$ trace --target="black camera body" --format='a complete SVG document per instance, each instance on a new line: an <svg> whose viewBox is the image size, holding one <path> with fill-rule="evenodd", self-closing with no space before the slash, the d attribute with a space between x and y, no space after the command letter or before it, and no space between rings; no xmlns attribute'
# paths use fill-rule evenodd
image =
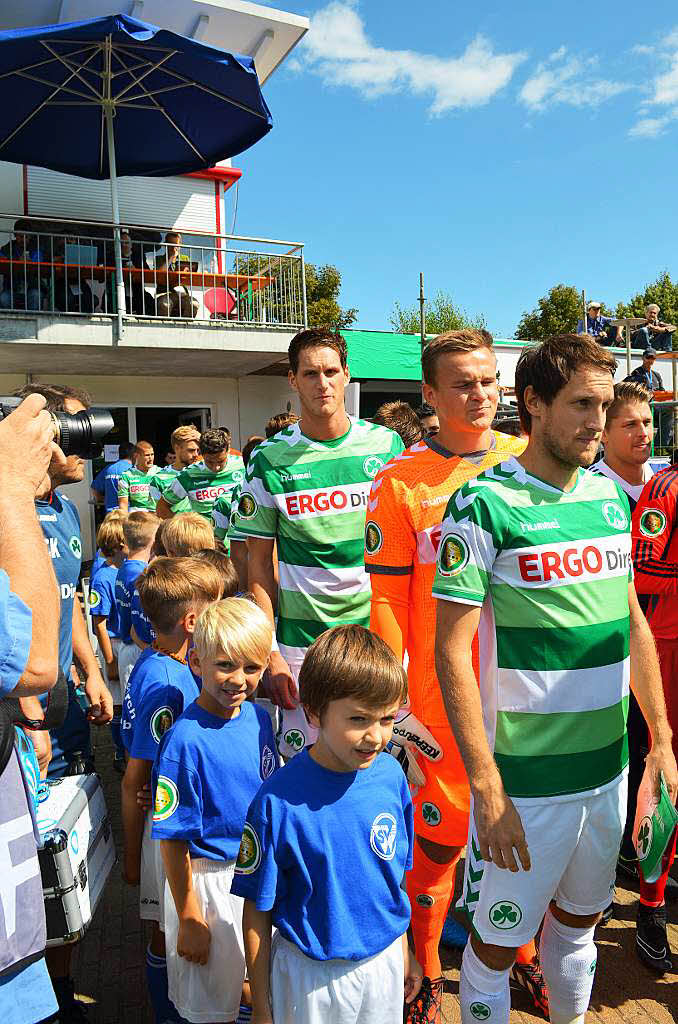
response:
<svg viewBox="0 0 678 1024"><path fill-rule="evenodd" d="M115 424L109 410L92 408L73 414L62 412L50 412L54 428L54 440L66 456L75 455L85 459L93 459L100 454L102 440L109 434ZM21 403L23 399L11 396L0 396L0 421L11 414Z"/></svg>

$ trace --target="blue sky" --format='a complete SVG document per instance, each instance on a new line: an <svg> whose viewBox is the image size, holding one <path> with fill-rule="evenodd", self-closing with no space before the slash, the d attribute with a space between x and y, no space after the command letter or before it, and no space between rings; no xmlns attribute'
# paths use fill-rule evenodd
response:
<svg viewBox="0 0 678 1024"><path fill-rule="evenodd" d="M471 313L483 312L495 336L511 336L519 319L554 283L567 282L610 304L629 297L666 268L674 275L678 241L676 146L678 139L678 11L673 0L654 0L648 5L592 0L549 5L533 0L473 2L382 0L290 2L271 5L311 17L310 33L264 87L275 129L257 147L233 161L243 169L236 231L304 241L308 261L336 263L343 275L342 303L359 308L357 326L385 330L395 299L408 306L417 300L419 271L424 271L427 296L442 288Z"/></svg>

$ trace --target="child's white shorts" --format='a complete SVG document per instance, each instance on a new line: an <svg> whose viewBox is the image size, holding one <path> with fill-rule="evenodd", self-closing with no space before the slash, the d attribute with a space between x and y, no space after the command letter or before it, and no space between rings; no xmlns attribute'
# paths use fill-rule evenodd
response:
<svg viewBox="0 0 678 1024"><path fill-rule="evenodd" d="M181 1017L191 1022L232 1022L238 1017L245 971L245 963L242 925L243 899L230 893L236 861L214 861L203 858L192 859L193 888L210 932L210 950L207 964L201 965L190 962L176 954L179 923L169 884L165 884L165 934L169 996Z"/></svg>
<svg viewBox="0 0 678 1024"><path fill-rule="evenodd" d="M593 915L605 909L612 900L617 860L626 816L627 776L626 772L617 782L601 793L586 798L517 805L525 833L531 861L531 870L514 873L483 861L480 855L471 806L463 895L458 903L467 911L474 930L484 942L505 947L518 947L533 939L552 898L566 912L581 916Z"/></svg>
<svg viewBox="0 0 678 1024"><path fill-rule="evenodd" d="M121 691L121 700L123 699L126 692L128 681L135 664L142 652L140 648L134 643L127 644L121 642L118 657L119 680Z"/></svg>
<svg viewBox="0 0 678 1024"><path fill-rule="evenodd" d="M139 903L141 920L149 920L157 922L163 930L164 913L163 908L163 897L165 881L165 875L162 857L160 841L152 839L152 811L148 810L145 820L141 851Z"/></svg>
<svg viewBox="0 0 678 1024"><path fill-rule="evenodd" d="M404 985L404 969L402 936L381 952L359 961L337 959L318 961L310 959L278 932L273 936L271 963L271 1005L274 1024L384 1024L401 1024L403 1017Z"/></svg>

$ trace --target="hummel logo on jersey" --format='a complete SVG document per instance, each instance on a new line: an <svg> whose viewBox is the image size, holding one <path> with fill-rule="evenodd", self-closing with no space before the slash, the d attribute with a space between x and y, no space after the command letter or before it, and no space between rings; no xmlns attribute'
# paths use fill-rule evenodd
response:
<svg viewBox="0 0 678 1024"><path fill-rule="evenodd" d="M301 473L290 473L283 471L279 471L279 477L282 482L290 482L296 480L307 479L311 479L311 472L309 471Z"/></svg>
<svg viewBox="0 0 678 1024"><path fill-rule="evenodd" d="M396 848L396 837L397 829L395 817L387 812L383 812L375 818L371 827L370 838L370 845L374 853L383 860L390 861L395 856Z"/></svg>
<svg viewBox="0 0 678 1024"><path fill-rule="evenodd" d="M547 530L560 529L560 524L558 520L550 520L552 521L536 522L537 523L521 522L520 524L522 532L531 532Z"/></svg>

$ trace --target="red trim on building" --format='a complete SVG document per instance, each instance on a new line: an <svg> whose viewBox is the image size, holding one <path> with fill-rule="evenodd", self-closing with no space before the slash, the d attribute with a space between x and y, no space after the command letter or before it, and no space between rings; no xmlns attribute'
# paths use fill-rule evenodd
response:
<svg viewBox="0 0 678 1024"><path fill-rule="evenodd" d="M214 167L207 170L192 172L184 176L219 181L223 183L225 192L240 179L242 175L242 171L236 168Z"/></svg>
<svg viewBox="0 0 678 1024"><path fill-rule="evenodd" d="M217 236L221 235L222 228L221 225L221 181L215 180L214 184L215 192L216 232ZM217 247L217 273L222 274L222 262L221 240L217 237L216 241Z"/></svg>

